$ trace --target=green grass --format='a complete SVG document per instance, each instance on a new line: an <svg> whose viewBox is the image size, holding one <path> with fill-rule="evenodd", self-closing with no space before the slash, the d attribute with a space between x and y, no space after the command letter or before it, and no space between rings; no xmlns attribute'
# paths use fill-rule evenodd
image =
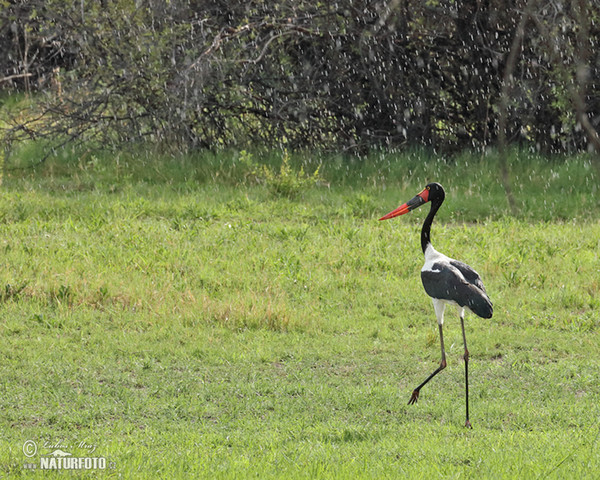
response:
<svg viewBox="0 0 600 480"><path fill-rule="evenodd" d="M8 159L0 199L0 372L0 478L59 477L61 473L27 471L22 446L29 439L40 446L34 461L50 451L43 443L68 445L76 456L86 455L79 442L97 446L95 453L116 463L103 477L144 478L594 478L600 477L600 390L599 381L600 234L598 180L587 157L548 160L524 155L513 158L513 181L520 212L516 218L509 217L494 158L463 157L444 160L374 153L369 165L320 156L299 155L294 158L310 172L318 165L329 184L311 188L293 200L274 197L267 186L247 177L235 153L197 156L118 156L66 152L31 170L39 153L31 146ZM464 428L464 379L460 326L454 310L448 311L445 330L449 367L424 388L417 406L406 405L412 391L439 363L439 346L432 304L420 285L419 229L428 207L387 223L376 219L412 196L430 179L444 183L448 197L431 232L436 248L477 268L496 307L492 320L466 317L471 364L471 431ZM270 153L255 158L276 165L279 155Z"/></svg>

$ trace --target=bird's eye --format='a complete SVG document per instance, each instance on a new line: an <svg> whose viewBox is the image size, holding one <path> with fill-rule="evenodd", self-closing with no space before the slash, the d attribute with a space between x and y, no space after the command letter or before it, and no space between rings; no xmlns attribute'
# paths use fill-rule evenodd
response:
<svg viewBox="0 0 600 480"><path fill-rule="evenodd" d="M429 191L430 190L430 186L426 186L426 189Z"/></svg>

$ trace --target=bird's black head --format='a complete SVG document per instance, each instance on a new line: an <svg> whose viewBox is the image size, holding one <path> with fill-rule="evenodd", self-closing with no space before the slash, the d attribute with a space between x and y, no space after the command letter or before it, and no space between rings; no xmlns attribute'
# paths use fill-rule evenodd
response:
<svg viewBox="0 0 600 480"><path fill-rule="evenodd" d="M434 182L428 184L422 191L410 200L384 216L379 220L384 220L396 217L397 216L402 215L419 207L428 202L432 202L432 208L438 208L445 199L445 192L443 188L439 183Z"/></svg>
<svg viewBox="0 0 600 480"><path fill-rule="evenodd" d="M428 193L426 200L427 202L441 203L445 200L445 192L441 184L436 182L432 182L427 185L422 193L427 191Z"/></svg>

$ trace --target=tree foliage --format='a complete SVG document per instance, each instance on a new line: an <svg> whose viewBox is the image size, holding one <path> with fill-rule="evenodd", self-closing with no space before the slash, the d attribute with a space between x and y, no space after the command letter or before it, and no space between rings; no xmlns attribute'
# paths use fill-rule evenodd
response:
<svg viewBox="0 0 600 480"><path fill-rule="evenodd" d="M497 142L501 109L506 114L503 133L509 143L525 143L545 152L585 150L600 122L600 5L579 0L437 0L339 0L335 2L313 2L306 0L230 0L226 1L158 0L6 0L0 3L0 89L26 91L32 100L4 127L6 138L41 137L61 142L94 140L111 146L146 139L188 148L259 144L361 150L376 146L408 147L425 146L441 149L484 148ZM530 12L520 37L517 30L527 8ZM514 62L505 76L512 50Z"/></svg>

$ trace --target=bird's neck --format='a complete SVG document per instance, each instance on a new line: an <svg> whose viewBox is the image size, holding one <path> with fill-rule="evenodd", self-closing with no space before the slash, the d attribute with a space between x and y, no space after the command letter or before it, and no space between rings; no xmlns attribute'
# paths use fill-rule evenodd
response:
<svg viewBox="0 0 600 480"><path fill-rule="evenodd" d="M439 202L432 202L430 211L425 220L422 227L421 236L421 243L423 254L431 243L430 231L432 223L435 216L443 201Z"/></svg>

